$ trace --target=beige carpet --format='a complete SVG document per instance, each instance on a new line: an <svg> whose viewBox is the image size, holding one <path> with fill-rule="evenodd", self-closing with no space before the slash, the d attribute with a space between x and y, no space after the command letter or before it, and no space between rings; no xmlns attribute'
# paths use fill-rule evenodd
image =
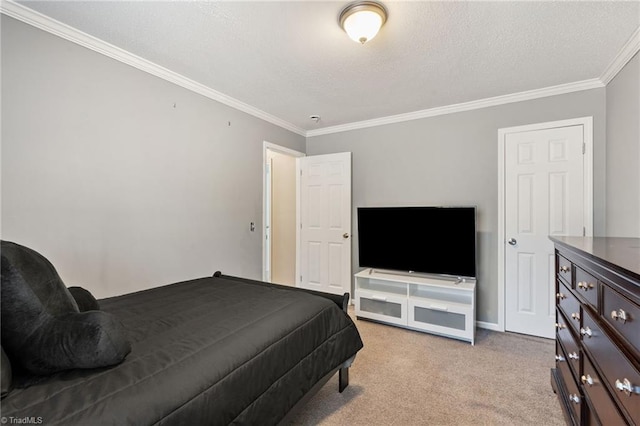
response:
<svg viewBox="0 0 640 426"><path fill-rule="evenodd" d="M550 369L554 364L554 341L510 333L501 333L477 329L475 346L460 341L379 324L363 320L355 320L364 343L350 371L350 385L342 394L338 393L337 376L333 377L291 421L296 425L564 425L559 403L550 386Z"/></svg>

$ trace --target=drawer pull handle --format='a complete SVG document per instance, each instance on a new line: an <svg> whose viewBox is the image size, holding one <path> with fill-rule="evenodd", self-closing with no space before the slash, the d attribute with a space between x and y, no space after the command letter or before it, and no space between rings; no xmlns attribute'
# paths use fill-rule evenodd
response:
<svg viewBox="0 0 640 426"><path fill-rule="evenodd" d="M585 327L580 329L580 333L584 336L586 335L587 336L590 338L592 337L592 332L590 328L589 327Z"/></svg>
<svg viewBox="0 0 640 426"><path fill-rule="evenodd" d="M628 396L632 396L632 394L640 394L640 386L633 386L629 380L629 379L625 378L621 382L618 378L615 383L616 388L620 391L622 391Z"/></svg>
<svg viewBox="0 0 640 426"><path fill-rule="evenodd" d="M619 311L612 311L611 314L611 318L617 321L621 321L624 324L628 320L626 312L622 309L617 310Z"/></svg>
<svg viewBox="0 0 640 426"><path fill-rule="evenodd" d="M567 328L566 327L566 325L561 323L555 323L555 326L559 329Z"/></svg>
<svg viewBox="0 0 640 426"><path fill-rule="evenodd" d="M594 385L594 381L591 376L587 374L586 377L584 374L581 378L581 380L583 384L587 384L590 386Z"/></svg>
<svg viewBox="0 0 640 426"><path fill-rule="evenodd" d="M386 302L387 300L387 298L382 296L372 295L371 298L373 300Z"/></svg>
<svg viewBox="0 0 640 426"><path fill-rule="evenodd" d="M569 359L578 360L579 358L578 354L575 352L571 353L568 354Z"/></svg>
<svg viewBox="0 0 640 426"><path fill-rule="evenodd" d="M559 293L556 294L556 297L560 300L566 299L568 297L564 294L559 292Z"/></svg>
<svg viewBox="0 0 640 426"><path fill-rule="evenodd" d="M580 397L576 394L570 394L569 397L570 400L575 403L578 404L580 403Z"/></svg>
<svg viewBox="0 0 640 426"><path fill-rule="evenodd" d="M587 291L594 288L594 284L581 281L582 282L578 282L577 286L585 291Z"/></svg>
<svg viewBox="0 0 640 426"><path fill-rule="evenodd" d="M448 311L448 306L444 305L432 304L429 307L429 309L441 311Z"/></svg>
<svg viewBox="0 0 640 426"><path fill-rule="evenodd" d="M580 316L579 313L572 313L571 315L572 319L574 319L578 321L580 320Z"/></svg>
<svg viewBox="0 0 640 426"><path fill-rule="evenodd" d="M565 361L565 358L561 355L555 355L555 360L559 362L561 362Z"/></svg>
<svg viewBox="0 0 640 426"><path fill-rule="evenodd" d="M560 266L560 272L564 273L569 272L570 268L571 267L565 266Z"/></svg>

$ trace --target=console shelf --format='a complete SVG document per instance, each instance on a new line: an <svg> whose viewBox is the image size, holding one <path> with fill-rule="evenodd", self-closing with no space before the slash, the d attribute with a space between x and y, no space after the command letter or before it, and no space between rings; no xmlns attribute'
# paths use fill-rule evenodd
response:
<svg viewBox="0 0 640 426"><path fill-rule="evenodd" d="M396 273L367 269L355 274L355 305L357 318L363 318L414 330L431 333L468 341L473 345L475 334L475 279L469 279L462 281L447 280L439 278L408 274L404 275Z"/></svg>

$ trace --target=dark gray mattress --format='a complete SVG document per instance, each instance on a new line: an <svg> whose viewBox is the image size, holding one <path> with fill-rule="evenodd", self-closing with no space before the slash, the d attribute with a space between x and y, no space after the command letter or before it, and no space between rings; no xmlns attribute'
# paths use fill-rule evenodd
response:
<svg viewBox="0 0 640 426"><path fill-rule="evenodd" d="M24 389L14 389L2 402L2 417L41 417L43 424L78 425L215 424L275 424L322 378L354 355L363 344L352 320L331 300L301 292L261 285L231 277L223 276L194 280L101 300L101 308L116 315L124 324L132 344L132 351L122 364L108 369L67 371L50 376Z"/></svg>

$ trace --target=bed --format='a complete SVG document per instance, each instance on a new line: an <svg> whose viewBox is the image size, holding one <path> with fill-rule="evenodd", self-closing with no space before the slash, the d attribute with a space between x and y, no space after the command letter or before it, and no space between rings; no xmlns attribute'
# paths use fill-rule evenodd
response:
<svg viewBox="0 0 640 426"><path fill-rule="evenodd" d="M340 392L348 385L348 368L363 345L355 325L346 313L347 296L337 296L295 289L224 275L218 272L212 276L164 286L99 301L100 310L118 319L126 332L131 349L122 362L110 367L69 369L46 375L17 377L15 386L1 402L2 416L6 418L29 418L47 425L238 424L276 424L287 420L287 415L306 401L311 393L337 372Z"/></svg>

